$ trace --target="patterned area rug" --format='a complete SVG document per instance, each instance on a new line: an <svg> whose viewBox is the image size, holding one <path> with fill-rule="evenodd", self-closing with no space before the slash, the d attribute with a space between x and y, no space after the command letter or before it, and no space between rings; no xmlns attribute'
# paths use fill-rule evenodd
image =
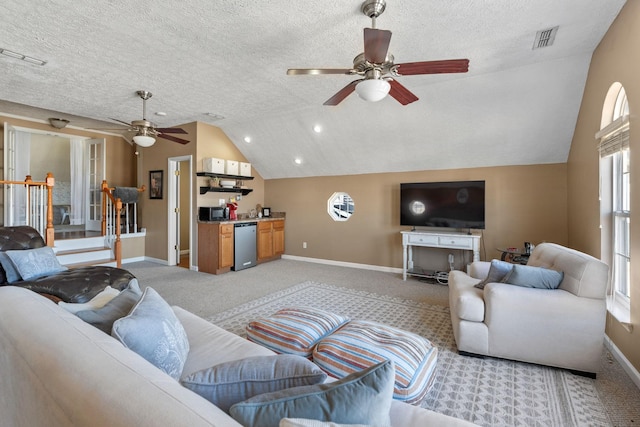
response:
<svg viewBox="0 0 640 427"><path fill-rule="evenodd" d="M247 303L212 317L209 321L241 336L245 336L244 329L249 321L261 316L267 316L282 308L307 305L346 315L354 319L373 320L423 335L439 348L438 368L434 385L421 406L441 413L468 420L482 426L612 426L604 406L598 396L594 380L574 375L565 370L498 359L484 359L461 356L457 354L448 308L313 282L305 282L287 289Z"/></svg>

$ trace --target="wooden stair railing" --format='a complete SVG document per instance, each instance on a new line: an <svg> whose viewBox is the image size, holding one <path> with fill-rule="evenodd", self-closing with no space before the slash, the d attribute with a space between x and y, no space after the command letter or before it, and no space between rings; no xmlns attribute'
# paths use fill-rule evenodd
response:
<svg viewBox="0 0 640 427"><path fill-rule="evenodd" d="M115 209L115 226L114 255L117 267L121 267L122 263L121 232L121 213L123 208L123 204L121 198L115 198L113 195L114 188L109 187L106 180L103 180L101 187L103 196L102 203L102 213L101 232L102 236L107 236L107 199L110 200ZM142 188L138 188L138 192L144 192L146 188L143 184Z"/></svg>
<svg viewBox="0 0 640 427"><path fill-rule="evenodd" d="M21 185L27 187L26 198L26 224L32 226L42 233L47 246L52 247L54 246L54 237L55 233L53 225L53 208L52 193L55 182L54 175L49 171L46 176L45 181L41 182L33 181L31 175L27 175L24 181L8 181L0 180L0 184L7 185ZM33 187L47 188L46 209L46 226L44 230L40 230L37 224L32 224L32 219L29 214L35 211L37 208L42 206L42 204L37 204L39 200L32 200L31 195L31 191L28 191ZM7 225L14 225L12 224L4 224Z"/></svg>

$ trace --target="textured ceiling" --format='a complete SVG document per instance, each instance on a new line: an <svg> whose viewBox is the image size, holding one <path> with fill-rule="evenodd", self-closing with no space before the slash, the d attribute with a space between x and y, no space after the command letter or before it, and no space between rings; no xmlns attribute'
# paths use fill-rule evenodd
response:
<svg viewBox="0 0 640 427"><path fill-rule="evenodd" d="M626 1L622 0L404 0L390 0L376 27L393 31L390 49L397 63L468 57L471 69L465 74L398 77L399 81L421 99L405 107L388 97L377 103L366 103L353 94L335 108L321 104L355 77L343 75L286 76L287 68L350 68L354 56L363 51L363 28L372 24L360 11L360 0L291 1L279 0L172 1L162 0L122 1L3 0L0 6L0 47L47 61L42 67L0 55L0 112L45 119L54 111L81 127L97 126L93 120L121 119L127 122L142 118L142 102L134 92L141 89L153 92L146 117L164 128L198 120L220 126L264 178L275 178L566 162L592 53ZM535 31L560 26L553 46L532 51ZM315 124L322 125L322 133L312 131ZM163 117L152 114L159 110L168 113ZM245 135L252 138L250 145L243 141ZM301 165L293 164L296 157L303 159ZM225 117L216 120L207 112Z"/></svg>

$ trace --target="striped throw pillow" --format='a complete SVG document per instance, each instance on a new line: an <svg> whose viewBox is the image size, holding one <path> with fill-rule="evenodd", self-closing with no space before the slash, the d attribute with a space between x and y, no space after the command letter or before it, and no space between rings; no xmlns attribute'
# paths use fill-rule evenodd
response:
<svg viewBox="0 0 640 427"><path fill-rule="evenodd" d="M286 308L278 311L271 316L264 318L260 318L249 323L246 329L247 339L279 353L298 355L303 357L310 358L314 347L319 340L336 330L350 320L346 317L315 308L309 307L299 307L295 308Z"/></svg>
<svg viewBox="0 0 640 427"><path fill-rule="evenodd" d="M424 399L435 378L438 350L430 341L416 334L385 325L369 321L353 320L331 335L324 338L319 342L313 352L313 362L330 375L339 378L386 360L392 360L395 365L396 374L394 388L394 399L417 405Z"/></svg>

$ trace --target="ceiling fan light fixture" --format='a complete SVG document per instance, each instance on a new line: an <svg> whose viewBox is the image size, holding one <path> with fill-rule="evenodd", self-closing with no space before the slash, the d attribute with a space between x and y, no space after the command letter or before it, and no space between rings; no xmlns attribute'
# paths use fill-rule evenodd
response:
<svg viewBox="0 0 640 427"><path fill-rule="evenodd" d="M133 141L139 146L144 147L148 147L152 146L155 142L156 141L154 137L146 135L136 135L133 137Z"/></svg>
<svg viewBox="0 0 640 427"><path fill-rule="evenodd" d="M358 83L355 88L355 91L360 98L366 101L371 102L377 102L385 98L388 94L390 90L391 86L386 80L380 79L367 79Z"/></svg>
<svg viewBox="0 0 640 427"><path fill-rule="evenodd" d="M49 118L49 122L51 126L57 129L62 129L66 127L70 122L70 121L66 119L56 118Z"/></svg>

